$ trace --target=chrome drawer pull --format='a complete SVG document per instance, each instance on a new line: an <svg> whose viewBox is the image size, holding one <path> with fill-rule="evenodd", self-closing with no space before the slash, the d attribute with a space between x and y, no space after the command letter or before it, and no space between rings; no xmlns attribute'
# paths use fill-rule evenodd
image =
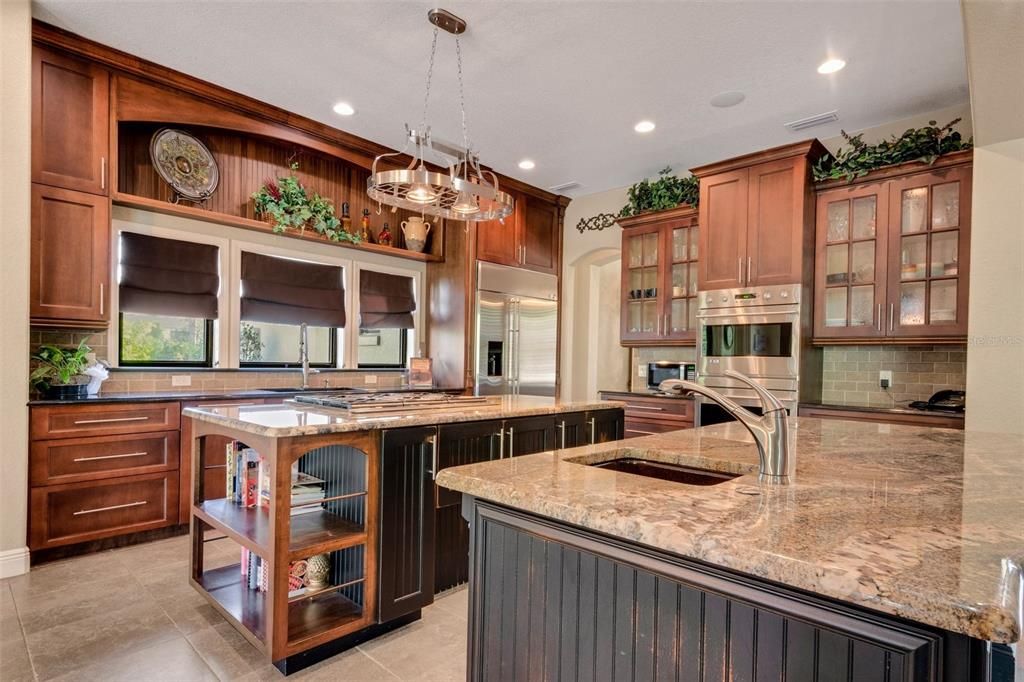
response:
<svg viewBox="0 0 1024 682"><path fill-rule="evenodd" d="M632 405L627 405L627 409L649 410L654 411L665 411L665 408L661 407L650 406Z"/></svg>
<svg viewBox="0 0 1024 682"><path fill-rule="evenodd" d="M145 456L149 453L144 451L143 452L139 452L120 454L102 456L84 457L75 458L73 462L82 462L104 460L122 458Z"/></svg>
<svg viewBox="0 0 1024 682"><path fill-rule="evenodd" d="M144 500L123 504L93 509L81 510L73 513L74 516L96 513L120 509L145 505L149 502Z"/></svg>
<svg viewBox="0 0 1024 682"><path fill-rule="evenodd" d="M253 402L249 402L247 403L236 403L216 404L208 405L202 404L195 406L200 409L217 408L238 407L249 406L253 406L258 404Z"/></svg>
<svg viewBox="0 0 1024 682"><path fill-rule="evenodd" d="M136 417L108 418L99 419L77 420L73 423L76 425L95 424L106 423L126 422L139 421L144 421L149 420L150 417L146 416L140 416Z"/></svg>

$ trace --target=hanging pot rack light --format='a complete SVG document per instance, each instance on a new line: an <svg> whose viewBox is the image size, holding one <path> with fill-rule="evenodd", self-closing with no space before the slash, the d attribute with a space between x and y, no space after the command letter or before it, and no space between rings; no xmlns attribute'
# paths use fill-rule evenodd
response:
<svg viewBox="0 0 1024 682"><path fill-rule="evenodd" d="M468 28L465 21L441 8L428 11L428 20L434 25L421 124L415 130L406 124L405 145L401 151L379 155L374 160L367 183L367 195L381 205L390 205L393 211L402 208L444 218L473 222L503 219L513 212L514 201L511 195L500 190L497 175L479 165L479 155L470 147L463 90L461 47L459 36ZM431 82L439 28L455 35L463 145L432 138L427 119ZM405 169L377 171L381 159L409 153L412 147L412 159ZM447 173L429 170L428 163L447 169Z"/></svg>

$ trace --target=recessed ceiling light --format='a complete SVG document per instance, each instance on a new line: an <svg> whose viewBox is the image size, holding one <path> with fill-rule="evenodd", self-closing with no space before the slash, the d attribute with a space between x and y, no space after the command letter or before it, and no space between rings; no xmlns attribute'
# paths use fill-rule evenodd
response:
<svg viewBox="0 0 1024 682"><path fill-rule="evenodd" d="M732 107L742 102L745 98L744 93L737 91L727 91L718 94L711 98L710 103L712 106L720 108Z"/></svg>
<svg viewBox="0 0 1024 682"><path fill-rule="evenodd" d="M831 74L839 71L845 67L846 63L843 59L833 58L822 63L817 70L819 74Z"/></svg>
<svg viewBox="0 0 1024 682"><path fill-rule="evenodd" d="M352 116L355 112L354 108L346 102L337 102L333 107L333 111L338 114L344 116Z"/></svg>
<svg viewBox="0 0 1024 682"><path fill-rule="evenodd" d="M645 120L639 122L634 126L634 130L639 133L646 133L650 132L654 130L656 126L652 121Z"/></svg>
<svg viewBox="0 0 1024 682"><path fill-rule="evenodd" d="M532 170L535 166L535 162L529 159L522 159L518 164L519 168L525 170Z"/></svg>

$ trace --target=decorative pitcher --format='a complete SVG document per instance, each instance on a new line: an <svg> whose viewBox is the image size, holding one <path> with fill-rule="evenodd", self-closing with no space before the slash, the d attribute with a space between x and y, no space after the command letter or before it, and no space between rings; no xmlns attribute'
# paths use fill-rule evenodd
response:
<svg viewBox="0 0 1024 682"><path fill-rule="evenodd" d="M411 251L418 252L423 252L425 248L427 237L432 226L430 222L426 222L420 217L410 217L408 221L401 221L401 228L405 238L406 248Z"/></svg>

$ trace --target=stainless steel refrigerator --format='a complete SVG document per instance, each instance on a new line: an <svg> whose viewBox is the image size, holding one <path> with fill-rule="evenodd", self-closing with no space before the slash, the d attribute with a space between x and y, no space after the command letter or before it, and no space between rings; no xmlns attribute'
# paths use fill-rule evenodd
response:
<svg viewBox="0 0 1024 682"><path fill-rule="evenodd" d="M475 390L477 395L520 394L553 397L555 393L558 303L557 277L551 275L482 262L478 266L478 287L475 319L476 331Z"/></svg>

